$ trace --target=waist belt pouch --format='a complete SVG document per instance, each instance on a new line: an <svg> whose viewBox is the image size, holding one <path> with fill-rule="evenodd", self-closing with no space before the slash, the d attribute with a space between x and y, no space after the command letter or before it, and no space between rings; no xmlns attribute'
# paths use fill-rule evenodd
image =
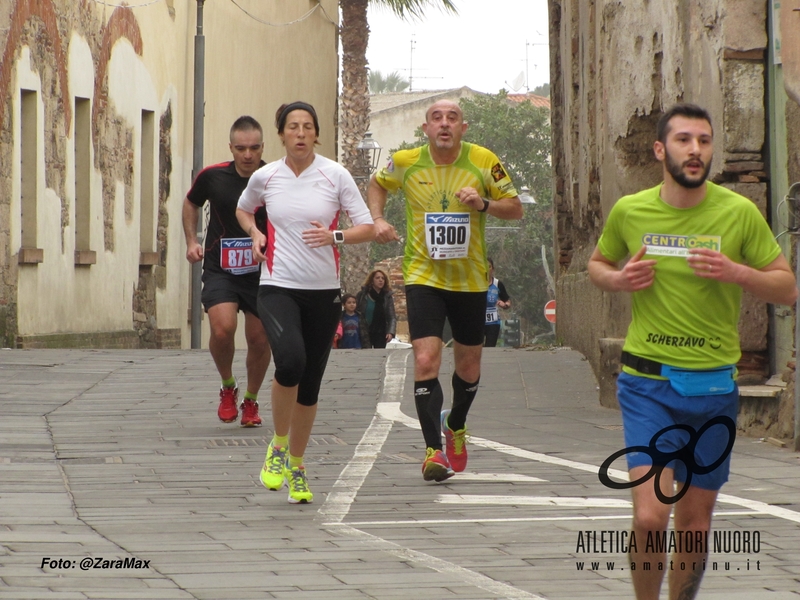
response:
<svg viewBox="0 0 800 600"><path fill-rule="evenodd" d="M706 370L693 370L663 365L661 375L668 378L671 386L677 393L685 397L713 395L722 395L730 393L734 390L735 382L734 377L734 366L728 366Z"/></svg>

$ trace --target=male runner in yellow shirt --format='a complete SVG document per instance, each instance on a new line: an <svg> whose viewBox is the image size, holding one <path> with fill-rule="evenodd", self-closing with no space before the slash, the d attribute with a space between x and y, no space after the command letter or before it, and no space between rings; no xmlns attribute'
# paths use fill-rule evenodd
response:
<svg viewBox="0 0 800 600"><path fill-rule="evenodd" d="M415 358L415 404L427 448L422 470L424 480L443 481L466 467L467 457L465 442L467 414L478 389L483 340L487 283L487 267L484 234L486 214L508 220L522 218L522 207L512 182L496 155L487 149L461 140L467 128L460 106L452 101L439 100L429 108L422 128L430 142L423 147L395 152L387 165L371 179L368 190L368 203L375 223L376 241L383 243L399 239L396 230L383 216L388 192L403 188L406 196L407 231L403 267L411 342ZM453 404L451 410L442 411L443 393L438 378L442 356L442 335L446 317L450 320L454 342ZM442 452L441 433L443 429L446 441L446 454Z"/></svg>

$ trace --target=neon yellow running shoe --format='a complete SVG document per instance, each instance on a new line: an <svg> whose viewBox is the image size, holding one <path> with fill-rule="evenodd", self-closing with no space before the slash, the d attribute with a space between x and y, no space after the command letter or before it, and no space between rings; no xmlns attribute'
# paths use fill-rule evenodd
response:
<svg viewBox="0 0 800 600"><path fill-rule="evenodd" d="M293 504L304 503L311 503L313 499L313 495L310 490L308 485L307 478L304 466L287 469L287 479L289 487L289 494L288 501Z"/></svg>
<svg viewBox="0 0 800 600"><path fill-rule="evenodd" d="M282 489L287 476L286 471L286 462L288 451L288 447L275 447L270 443L260 475L260 479L263 485L269 490L276 491Z"/></svg>

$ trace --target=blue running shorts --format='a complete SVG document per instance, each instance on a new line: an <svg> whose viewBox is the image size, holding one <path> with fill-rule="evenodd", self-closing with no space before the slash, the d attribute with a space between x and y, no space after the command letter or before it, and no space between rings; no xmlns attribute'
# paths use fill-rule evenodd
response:
<svg viewBox="0 0 800 600"><path fill-rule="evenodd" d="M728 479L730 468L730 451L735 437L739 392L737 385L730 394L686 397L675 392L668 381L632 375L621 372L617 382L617 394L622 416L626 448L643 447L642 451L632 451L625 454L629 468L656 464L674 469L675 481L685 482L702 489L719 490Z"/></svg>

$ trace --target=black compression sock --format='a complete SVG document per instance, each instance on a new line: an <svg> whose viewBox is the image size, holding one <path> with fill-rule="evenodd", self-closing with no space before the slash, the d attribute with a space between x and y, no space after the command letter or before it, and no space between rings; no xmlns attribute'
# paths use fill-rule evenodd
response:
<svg viewBox="0 0 800 600"><path fill-rule="evenodd" d="M454 373L452 378L453 394L453 404L451 412L448 418L448 427L454 431L457 431L465 427L467 416L478 389L480 378L474 383L467 383L456 374Z"/></svg>
<svg viewBox="0 0 800 600"><path fill-rule="evenodd" d="M428 447L440 450L442 449L440 426L439 422L443 401L443 393L438 378L422 381L415 381L415 404L419 421L421 426L426 445Z"/></svg>

